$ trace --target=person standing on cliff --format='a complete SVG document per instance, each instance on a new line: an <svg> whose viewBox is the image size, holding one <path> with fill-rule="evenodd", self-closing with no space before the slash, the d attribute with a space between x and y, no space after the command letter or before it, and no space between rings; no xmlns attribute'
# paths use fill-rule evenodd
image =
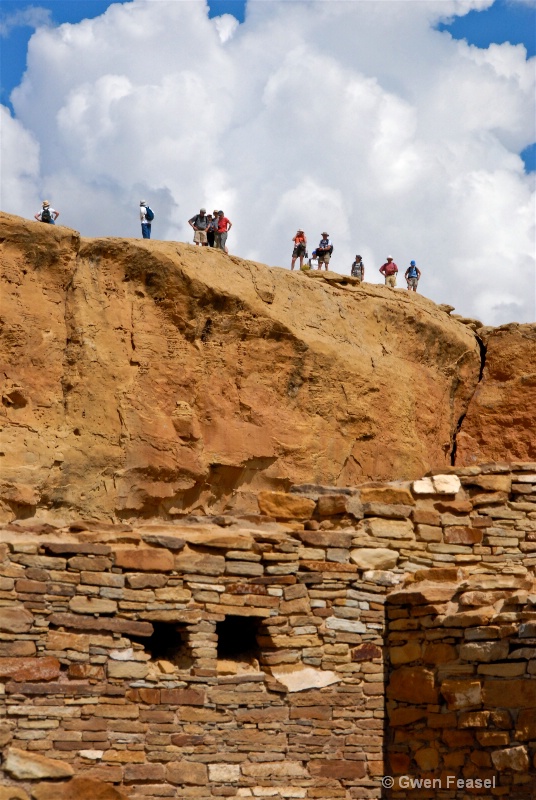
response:
<svg viewBox="0 0 536 800"><path fill-rule="evenodd" d="M356 255L353 263L351 267L351 276L358 278L361 283L364 279L365 269L361 255Z"/></svg>
<svg viewBox="0 0 536 800"><path fill-rule="evenodd" d="M196 215L189 220L188 223L194 230L194 238L193 240L196 245L203 246L208 246L207 236L208 218L206 214L206 209L201 208L198 215Z"/></svg>
<svg viewBox="0 0 536 800"><path fill-rule="evenodd" d="M323 264L327 272L333 250L333 246L329 239L329 235L326 231L322 232L322 237L319 244L316 249L316 252L318 260L318 270L322 269Z"/></svg>
<svg viewBox="0 0 536 800"><path fill-rule="evenodd" d="M294 242L294 246L291 263L291 270L294 270L296 259L299 258L301 271L303 268L303 262L306 252L307 240L305 235L303 229L298 229L292 240Z"/></svg>
<svg viewBox="0 0 536 800"><path fill-rule="evenodd" d="M232 224L229 219L224 216L223 210L218 210L218 220L215 238L215 247L221 249L228 255L228 250L226 246L227 235L231 228Z"/></svg>
<svg viewBox="0 0 536 800"><path fill-rule="evenodd" d="M46 200L42 202L42 206L41 210L34 215L35 219L41 222L50 224L54 224L59 215L59 212L51 207L49 202L50 201Z"/></svg>
<svg viewBox="0 0 536 800"><path fill-rule="evenodd" d="M151 239L151 223L154 218L154 214L147 204L143 199L140 203L140 216L142 236L145 239Z"/></svg>
<svg viewBox="0 0 536 800"><path fill-rule="evenodd" d="M405 273L405 278L407 282L407 287L408 291L412 290L416 293L418 282L421 276L421 272L417 266L416 267L416 263L413 259Z"/></svg>
<svg viewBox="0 0 536 800"><path fill-rule="evenodd" d="M206 231L207 239L207 246L213 248L214 246L215 231L214 230L214 219L211 214L207 214L207 227Z"/></svg>
<svg viewBox="0 0 536 800"><path fill-rule="evenodd" d="M385 285L391 288L396 288L396 276L398 272L398 267L394 261L392 256L388 256L386 263L383 264L379 271L384 276L385 280Z"/></svg>

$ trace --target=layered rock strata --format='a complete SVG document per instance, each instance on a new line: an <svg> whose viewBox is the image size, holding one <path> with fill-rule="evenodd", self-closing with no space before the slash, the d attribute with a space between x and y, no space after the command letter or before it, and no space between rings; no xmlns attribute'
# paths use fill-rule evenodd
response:
<svg viewBox="0 0 536 800"><path fill-rule="evenodd" d="M76 780L87 791L117 792L102 799L253 797L379 799L382 774L470 777L496 775L497 785L511 797L526 797L536 770L536 740L530 713L536 680L536 463L465 468L412 481L345 488L301 485L290 491L259 494L260 514L238 520L225 516L163 524L113 525L79 522L63 528L27 521L3 525L0 534L0 677L4 700L0 737L4 786L24 799L76 798ZM492 790L478 794L488 800L498 795Z"/></svg>
<svg viewBox="0 0 536 800"><path fill-rule="evenodd" d="M112 239L81 239L76 232L57 226L47 226L0 214L2 275L0 344L1 376L0 514L4 521L37 515L42 519L95 518L115 521L155 516L171 519L189 511L254 510L256 492L311 481L348 486L367 479L411 478L450 464L460 419L465 415L479 378L482 356L473 330L424 297L328 273L300 274L247 261L183 243Z"/></svg>

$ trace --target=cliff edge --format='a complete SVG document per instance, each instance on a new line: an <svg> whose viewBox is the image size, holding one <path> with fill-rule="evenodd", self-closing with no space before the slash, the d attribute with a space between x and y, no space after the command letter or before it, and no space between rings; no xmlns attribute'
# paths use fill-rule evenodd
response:
<svg viewBox="0 0 536 800"><path fill-rule="evenodd" d="M412 479L432 468L448 467L462 451L464 463L500 457L505 437L499 423L487 438L476 430L480 412L473 401L482 374L483 346L473 328L422 296L327 273L302 274L247 261L209 249L173 242L115 239L84 239L71 229L43 225L0 213L1 239L0 353L1 429L0 518L90 518L116 520L156 516L171 518L188 513L248 512L261 489L287 489L291 484L309 482L348 486L368 480ZM516 402L527 407L536 354L536 326L506 326L501 343L521 335L527 342ZM535 458L522 432L513 443L509 433L508 458ZM527 410L522 426L532 425L535 412Z"/></svg>

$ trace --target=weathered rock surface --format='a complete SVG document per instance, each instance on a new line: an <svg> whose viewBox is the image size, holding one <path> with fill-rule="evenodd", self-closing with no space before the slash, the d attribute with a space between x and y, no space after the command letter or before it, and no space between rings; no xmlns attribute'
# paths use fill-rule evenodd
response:
<svg viewBox="0 0 536 800"><path fill-rule="evenodd" d="M532 461L536 456L536 404L533 400L536 390L536 324L512 324L480 332L486 348L486 355L482 381L478 384L457 438L456 464L469 465L485 461L510 461L519 460Z"/></svg>
<svg viewBox="0 0 536 800"><path fill-rule="evenodd" d="M424 297L371 284L358 285L330 273L307 275L262 265L181 243L114 239L87 240L68 228L45 226L0 213L2 270L0 347L1 435L0 520L39 515L42 519L105 518L116 520L158 515L169 518L189 511L231 511L255 509L254 495L261 490L286 489L293 483L318 482L344 487L370 479L413 478L450 464L457 428L477 385L482 360L474 331ZM498 452L504 435L495 432L491 441ZM461 450L466 460L472 456L469 437ZM490 448L483 444L478 452L487 459Z"/></svg>

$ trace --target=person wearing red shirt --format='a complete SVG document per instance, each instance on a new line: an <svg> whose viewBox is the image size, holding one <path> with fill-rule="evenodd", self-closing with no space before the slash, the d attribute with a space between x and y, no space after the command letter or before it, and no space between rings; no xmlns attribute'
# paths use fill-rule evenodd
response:
<svg viewBox="0 0 536 800"><path fill-rule="evenodd" d="M396 285L396 275L398 272L398 268L396 264L393 260L393 256L388 256L386 263L383 264L379 271L384 276L385 280L385 285L395 289Z"/></svg>
<svg viewBox="0 0 536 800"><path fill-rule="evenodd" d="M298 228L296 235L292 239L294 246L291 263L291 270L294 270L295 262L298 257L300 260L300 269L303 269L303 261L306 251L307 240L303 230Z"/></svg>
<svg viewBox="0 0 536 800"><path fill-rule="evenodd" d="M218 210L218 216L217 227L215 235L215 247L220 249L228 254L228 250L226 246L227 235L232 226L232 224L229 219L224 216L223 210Z"/></svg>

